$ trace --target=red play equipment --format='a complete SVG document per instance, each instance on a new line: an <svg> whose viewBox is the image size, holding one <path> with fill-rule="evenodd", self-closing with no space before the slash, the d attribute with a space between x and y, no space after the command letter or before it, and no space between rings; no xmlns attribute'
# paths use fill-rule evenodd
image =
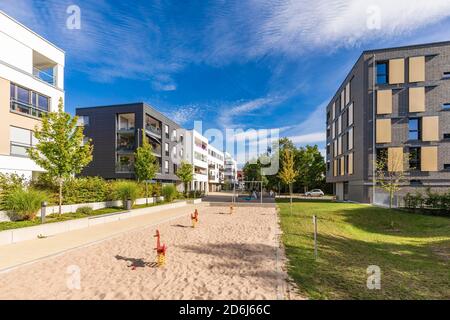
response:
<svg viewBox="0 0 450 320"><path fill-rule="evenodd" d="M156 234L153 236L157 238L156 242L156 246L155 250L157 251L157 265L159 266L163 266L165 263L165 256L167 248L165 244L164 243L161 247L160 240L160 234L159 230L156 230Z"/></svg>
<svg viewBox="0 0 450 320"><path fill-rule="evenodd" d="M191 214L192 227L195 228L196 224L197 222L198 224L198 212L196 208L195 211L193 214Z"/></svg>

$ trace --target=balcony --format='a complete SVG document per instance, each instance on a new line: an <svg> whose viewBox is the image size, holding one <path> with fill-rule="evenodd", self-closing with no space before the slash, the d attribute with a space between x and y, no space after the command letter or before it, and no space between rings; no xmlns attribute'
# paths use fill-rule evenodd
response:
<svg viewBox="0 0 450 320"><path fill-rule="evenodd" d="M130 173L134 172L134 164L116 164L116 172L119 173Z"/></svg>
<svg viewBox="0 0 450 320"><path fill-rule="evenodd" d="M54 86L55 84L55 78L53 75L53 71L52 69L42 70L36 67L33 67L33 76L45 82Z"/></svg>
<svg viewBox="0 0 450 320"><path fill-rule="evenodd" d="M158 137L159 138L161 138L162 133L161 128L157 127L153 125L146 125L145 127L148 132Z"/></svg>
<svg viewBox="0 0 450 320"><path fill-rule="evenodd" d="M57 63L48 58L41 54L33 50L33 68L32 73L34 77L53 86L57 85L56 84L56 78L54 72Z"/></svg>
<svg viewBox="0 0 450 320"><path fill-rule="evenodd" d="M123 152L127 153L134 152L135 148L135 145L133 144L118 144L117 148L115 149L119 152Z"/></svg>
<svg viewBox="0 0 450 320"><path fill-rule="evenodd" d="M15 100L11 100L10 105L10 110L16 112L39 118L42 118L45 114L49 113L45 110L40 109L35 106L21 102Z"/></svg>

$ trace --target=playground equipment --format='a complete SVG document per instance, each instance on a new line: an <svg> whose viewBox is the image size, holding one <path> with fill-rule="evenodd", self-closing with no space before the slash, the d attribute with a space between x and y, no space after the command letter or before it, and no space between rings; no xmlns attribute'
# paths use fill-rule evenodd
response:
<svg viewBox="0 0 450 320"><path fill-rule="evenodd" d="M160 234L159 230L156 230L156 234L153 236L157 238L156 241L156 247L157 248L153 249L157 251L157 263L158 267L161 267L165 265L165 256L167 248L165 244L164 243L161 247L160 240Z"/></svg>
<svg viewBox="0 0 450 320"><path fill-rule="evenodd" d="M193 214L191 214L192 227L195 228L197 223L198 223L198 212L196 208L195 211Z"/></svg>

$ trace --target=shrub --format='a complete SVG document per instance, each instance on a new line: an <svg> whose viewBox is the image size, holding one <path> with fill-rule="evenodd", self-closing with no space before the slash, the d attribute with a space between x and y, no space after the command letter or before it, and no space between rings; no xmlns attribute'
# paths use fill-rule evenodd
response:
<svg viewBox="0 0 450 320"><path fill-rule="evenodd" d="M205 195L204 194L203 192L198 190L193 190L195 191L190 191L189 194L189 198L200 198Z"/></svg>
<svg viewBox="0 0 450 320"><path fill-rule="evenodd" d="M21 188L17 188L9 193L8 194L5 199L5 204L8 211L8 215L12 221L31 220L35 218L38 211L41 207L42 202L46 200L45 194L39 191L30 189L26 190Z"/></svg>
<svg viewBox="0 0 450 320"><path fill-rule="evenodd" d="M162 195L164 196L164 200L170 202L172 202L176 196L177 195L177 191L174 185L170 184L166 185L162 188Z"/></svg>
<svg viewBox="0 0 450 320"><path fill-rule="evenodd" d="M103 202L109 200L113 200L111 194L111 184L105 180L99 177L83 177L81 178L73 178L68 180L63 186L63 200L64 204L86 203L95 202Z"/></svg>
<svg viewBox="0 0 450 320"><path fill-rule="evenodd" d="M76 213L86 215L92 215L93 211L93 208L89 206L82 206L84 207L79 207L76 211Z"/></svg>
<svg viewBox="0 0 450 320"><path fill-rule="evenodd" d="M151 185L152 187L152 189L151 194L156 197L160 197L162 194L162 185L160 183L156 183Z"/></svg>
<svg viewBox="0 0 450 320"><path fill-rule="evenodd" d="M16 174L4 174L0 173L0 210L7 210L6 204L5 201L8 194L13 191L17 189L23 189L27 187L28 183L24 175L21 176Z"/></svg>
<svg viewBox="0 0 450 320"><path fill-rule="evenodd" d="M140 189L138 184L134 182L128 181L118 181L113 184L114 186L114 190L115 198L121 200L122 200L124 208L125 206L126 208L126 202L127 200L131 200L132 204L132 206L138 197L139 199L140 193Z"/></svg>

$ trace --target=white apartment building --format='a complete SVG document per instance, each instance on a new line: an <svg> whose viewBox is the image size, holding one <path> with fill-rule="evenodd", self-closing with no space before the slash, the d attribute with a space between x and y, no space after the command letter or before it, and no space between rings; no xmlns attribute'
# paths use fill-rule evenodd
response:
<svg viewBox="0 0 450 320"><path fill-rule="evenodd" d="M188 162L193 165L194 175L193 180L189 187L189 191L197 191L208 192L208 139L196 131L194 130L186 130L184 136L184 160Z"/></svg>
<svg viewBox="0 0 450 320"><path fill-rule="evenodd" d="M43 170L27 157L26 150L36 144L33 132L35 126L39 125L41 116L48 112L57 110L60 98L64 99L64 75L65 53L54 45L4 13L0 10L0 144L0 173L15 173L31 178Z"/></svg>
<svg viewBox="0 0 450 320"><path fill-rule="evenodd" d="M208 183L209 191L216 192L221 190L222 185L224 181L224 153L211 145L208 145Z"/></svg>
<svg viewBox="0 0 450 320"><path fill-rule="evenodd" d="M232 157L228 152L225 152L224 155L225 160L224 161L224 170L225 168L224 175L224 182L228 184L233 184L237 182L237 161L234 159Z"/></svg>

